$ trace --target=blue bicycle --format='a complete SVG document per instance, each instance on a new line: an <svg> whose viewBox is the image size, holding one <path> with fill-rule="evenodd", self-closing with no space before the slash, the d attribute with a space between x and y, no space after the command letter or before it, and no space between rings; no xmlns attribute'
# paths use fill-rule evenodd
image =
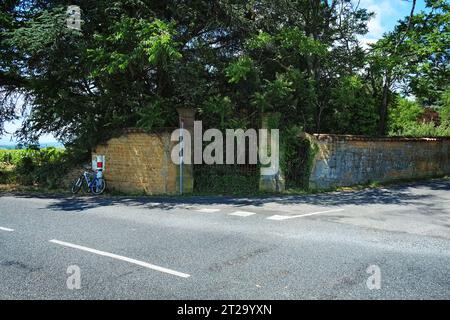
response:
<svg viewBox="0 0 450 320"><path fill-rule="evenodd" d="M97 172L91 172L83 171L85 172L73 182L71 190L73 194L77 194L83 187L83 191L87 192L91 192L92 194L99 195L105 191L106 187L106 182L103 176L102 170L98 170Z"/></svg>

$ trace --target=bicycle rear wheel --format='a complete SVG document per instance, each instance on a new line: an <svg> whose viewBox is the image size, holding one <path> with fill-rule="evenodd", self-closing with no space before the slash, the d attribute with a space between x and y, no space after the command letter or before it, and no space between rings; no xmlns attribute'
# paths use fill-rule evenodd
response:
<svg viewBox="0 0 450 320"><path fill-rule="evenodd" d="M73 194L77 194L80 190L82 186L83 182L83 178L82 177L78 177L78 178L74 180L72 184L71 191Z"/></svg>

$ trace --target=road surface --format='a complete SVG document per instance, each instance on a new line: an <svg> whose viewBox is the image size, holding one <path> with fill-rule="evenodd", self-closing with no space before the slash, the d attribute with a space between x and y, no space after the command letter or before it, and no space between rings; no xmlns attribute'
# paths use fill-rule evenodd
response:
<svg viewBox="0 0 450 320"><path fill-rule="evenodd" d="M238 199L218 197L168 198L83 197L62 197L0 194L0 299L450 299L450 180L435 180L427 182L353 192L338 192L313 195Z"/></svg>

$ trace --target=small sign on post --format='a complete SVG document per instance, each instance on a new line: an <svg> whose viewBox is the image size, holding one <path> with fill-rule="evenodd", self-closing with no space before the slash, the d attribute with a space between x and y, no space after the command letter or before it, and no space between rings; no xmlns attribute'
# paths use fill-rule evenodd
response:
<svg viewBox="0 0 450 320"><path fill-rule="evenodd" d="M98 171L101 170L101 171L105 170L106 158L104 155L96 155L93 157L92 164L92 168L94 171Z"/></svg>

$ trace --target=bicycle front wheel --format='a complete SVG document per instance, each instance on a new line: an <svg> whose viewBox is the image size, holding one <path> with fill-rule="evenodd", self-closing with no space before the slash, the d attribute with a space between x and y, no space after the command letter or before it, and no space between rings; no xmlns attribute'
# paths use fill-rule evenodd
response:
<svg viewBox="0 0 450 320"><path fill-rule="evenodd" d="M96 195L100 195L101 194L105 191L106 187L106 181L103 179L98 179L94 184L94 186L92 188L92 193Z"/></svg>

